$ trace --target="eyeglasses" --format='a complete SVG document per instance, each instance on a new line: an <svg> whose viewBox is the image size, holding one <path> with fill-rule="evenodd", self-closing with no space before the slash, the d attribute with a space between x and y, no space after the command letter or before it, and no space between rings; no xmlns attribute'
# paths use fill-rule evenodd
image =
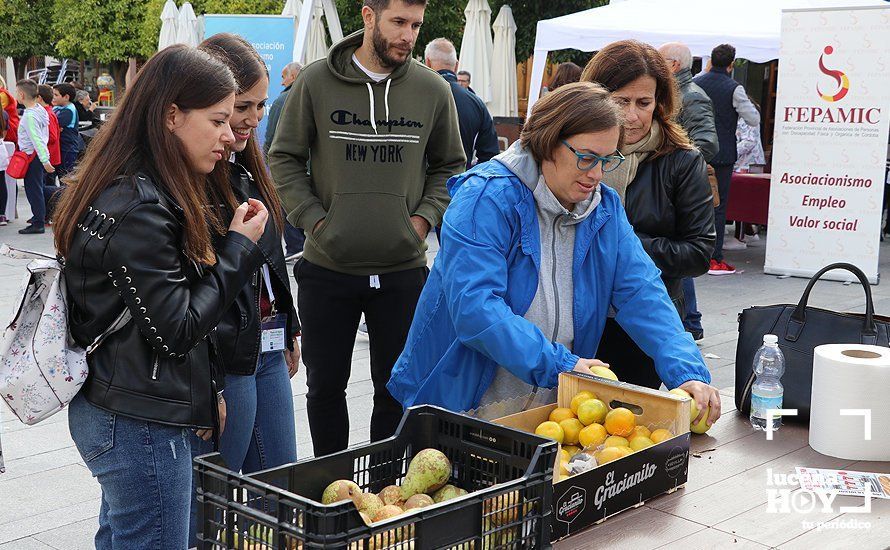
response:
<svg viewBox="0 0 890 550"><path fill-rule="evenodd" d="M625 158L617 149L613 155L603 157L595 154L587 154L579 152L566 141L562 139L562 144L566 146L577 158L577 169L584 171L589 171L600 162L603 172L610 172L618 168Z"/></svg>

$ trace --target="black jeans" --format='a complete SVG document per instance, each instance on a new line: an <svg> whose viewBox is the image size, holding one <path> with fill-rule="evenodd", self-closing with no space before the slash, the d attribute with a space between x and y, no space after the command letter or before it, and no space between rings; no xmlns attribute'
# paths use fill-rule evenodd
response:
<svg viewBox="0 0 890 550"><path fill-rule="evenodd" d="M733 165L728 165L724 166L713 166L717 180L718 186L718 192L720 203L715 209L715 219L716 241L713 253L712 258L718 261L723 261L723 248L726 220L726 210L730 194L730 187L733 170Z"/></svg>
<svg viewBox="0 0 890 550"><path fill-rule="evenodd" d="M315 457L343 450L348 446L349 428L348 408L345 393L350 376L353 348L360 317L364 311L370 342L370 363L374 394L369 436L373 442L394 435L402 416L403 409L386 388L394 364L403 349L419 297L429 272L426 267L379 275L379 288L371 287L371 277L349 275L322 268L303 259L295 265L294 272L298 285L298 307L302 328L302 357L306 367L308 388L307 409Z"/></svg>
<svg viewBox="0 0 890 550"><path fill-rule="evenodd" d="M620 381L656 389L660 387L662 382L654 367L654 361L642 351L630 337L613 318L607 318L603 335L595 358L609 364L611 369L618 377Z"/></svg>

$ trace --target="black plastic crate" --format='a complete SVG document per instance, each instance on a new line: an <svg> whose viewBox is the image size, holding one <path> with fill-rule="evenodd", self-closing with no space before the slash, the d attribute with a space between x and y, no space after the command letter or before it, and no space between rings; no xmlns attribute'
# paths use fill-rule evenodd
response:
<svg viewBox="0 0 890 550"><path fill-rule="evenodd" d="M408 408L394 437L317 459L311 459L245 476L227 469L218 453L196 458L197 496L200 506L199 549L288 549L345 548L351 550L411 550L448 549L485 550L550 548L550 525L553 467L557 450L556 443L540 437L427 405ZM441 450L453 464L450 483L469 491L468 495L368 526L350 501L325 506L317 501L328 484L336 479L351 479L363 489L375 493L402 480L413 455L426 447Z"/></svg>

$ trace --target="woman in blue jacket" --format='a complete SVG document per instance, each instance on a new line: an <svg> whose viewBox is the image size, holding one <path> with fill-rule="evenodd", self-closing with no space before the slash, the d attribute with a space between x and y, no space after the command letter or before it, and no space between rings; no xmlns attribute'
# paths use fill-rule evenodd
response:
<svg viewBox="0 0 890 550"><path fill-rule="evenodd" d="M587 82L564 86L537 102L518 142L498 157L448 181L452 200L443 220L440 252L419 301L404 350L395 365L387 388L404 407L426 403L461 411L530 392L536 387L555 387L560 372L582 371L603 363L594 360L610 307L617 322L654 361L656 370L667 387L687 389L703 410L710 405L709 425L720 416L720 399L695 343L683 327L656 268L629 224L617 193L600 182L604 171L614 170L624 159L617 150L623 136L620 110L603 87Z"/></svg>

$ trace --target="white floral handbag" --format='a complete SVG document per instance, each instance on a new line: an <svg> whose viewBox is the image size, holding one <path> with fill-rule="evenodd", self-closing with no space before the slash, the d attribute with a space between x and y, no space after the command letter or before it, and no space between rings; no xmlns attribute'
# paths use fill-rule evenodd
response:
<svg viewBox="0 0 890 550"><path fill-rule="evenodd" d="M68 327L68 309L63 266L56 258L43 254L15 249L5 244L0 247L0 255L15 259L31 260L27 266L28 273L24 279L20 300L0 339L0 395L20 421L30 426L62 410L74 397L88 376L87 355L95 350L105 338L128 323L132 317L126 307L108 329L98 337L84 350L72 340Z"/></svg>

